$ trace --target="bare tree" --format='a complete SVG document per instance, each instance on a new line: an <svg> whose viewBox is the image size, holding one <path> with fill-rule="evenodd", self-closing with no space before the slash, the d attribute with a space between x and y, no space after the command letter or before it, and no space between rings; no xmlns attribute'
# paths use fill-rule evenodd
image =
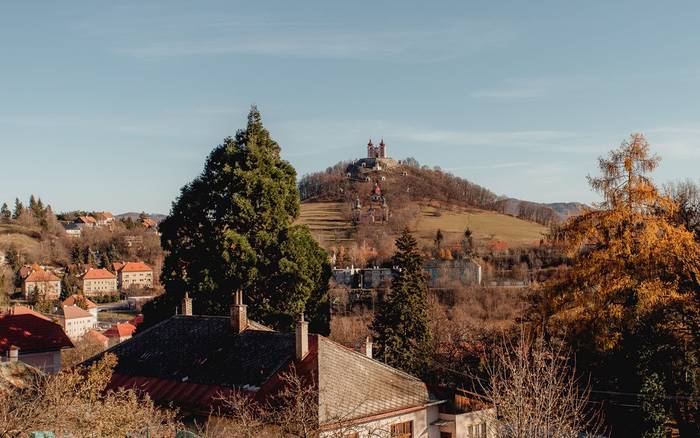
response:
<svg viewBox="0 0 700 438"><path fill-rule="evenodd" d="M548 437L553 438L576 438L585 433L597 434L601 426L601 417L598 410L591 407L588 398L590 390L586 385L583 389L575 375L575 371L568 366L565 352L559 347L553 347L540 337L533 340L522 334L516 344L506 341L495 351L495 359L489 368L489 381L484 389L488 400L497 410L498 418L491 426L493 435L500 438Z"/></svg>

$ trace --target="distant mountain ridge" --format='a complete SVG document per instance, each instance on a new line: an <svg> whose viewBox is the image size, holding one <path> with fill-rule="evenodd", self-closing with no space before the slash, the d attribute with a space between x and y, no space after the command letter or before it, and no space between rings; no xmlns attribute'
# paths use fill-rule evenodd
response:
<svg viewBox="0 0 700 438"><path fill-rule="evenodd" d="M139 212L127 212L115 216L114 218L127 220L125 219L131 218L132 220L136 220L140 217L141 213ZM148 217L152 219L158 223L162 222L168 215L156 213L146 213Z"/></svg>
<svg viewBox="0 0 700 438"><path fill-rule="evenodd" d="M556 215L559 220L563 221L571 217L579 214L590 207L585 204L578 202L565 202L543 203L539 203L512 198L501 200L503 207L503 212L510 215L519 216L521 208L524 204L537 205L551 209Z"/></svg>

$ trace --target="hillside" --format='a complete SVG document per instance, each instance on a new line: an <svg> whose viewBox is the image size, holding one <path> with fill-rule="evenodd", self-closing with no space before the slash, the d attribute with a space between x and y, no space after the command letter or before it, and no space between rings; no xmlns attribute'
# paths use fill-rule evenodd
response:
<svg viewBox="0 0 700 438"><path fill-rule="evenodd" d="M507 242L509 247L518 247L533 244L539 241L547 230L545 226L508 215L490 211L456 207L451 209L439 208L428 203L420 203L418 216L408 225L423 245L431 245L437 229L441 230L445 236L445 242L458 241L467 227L472 230L475 240L484 242L496 240ZM298 223L308 225L314 236L327 247L355 241L357 233L351 221L345 218L343 212L349 208L345 204L337 202L307 202L301 204L301 213ZM398 232L387 227L391 239L397 238Z"/></svg>

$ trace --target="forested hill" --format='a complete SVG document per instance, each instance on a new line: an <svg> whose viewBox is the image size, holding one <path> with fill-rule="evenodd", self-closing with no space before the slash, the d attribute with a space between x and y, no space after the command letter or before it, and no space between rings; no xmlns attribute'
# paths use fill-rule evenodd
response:
<svg viewBox="0 0 700 438"><path fill-rule="evenodd" d="M518 200L498 195L484 187L436 168L420 166L415 159L409 159L397 161L386 159L380 160L379 165L371 159L340 162L324 171L303 176L298 183L302 201L311 202L338 202L351 203L358 199L363 202L377 184L393 207L419 202L434 201L447 205L488 210L511 215L545 225L556 223L574 213L570 209L565 216L548 205Z"/></svg>

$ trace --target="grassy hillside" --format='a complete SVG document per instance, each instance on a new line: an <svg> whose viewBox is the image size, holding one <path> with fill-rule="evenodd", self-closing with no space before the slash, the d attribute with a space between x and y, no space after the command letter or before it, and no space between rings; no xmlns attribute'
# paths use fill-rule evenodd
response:
<svg viewBox="0 0 700 438"><path fill-rule="evenodd" d="M544 226L507 215L489 211L459 207L453 207L449 209L441 208L421 202L419 216L411 223L410 228L422 242L428 244L432 242L437 229L441 229L447 241L459 239L468 226L477 240L503 240L513 247L529 245L538 241L547 230ZM346 204L335 202L304 202L301 207L301 214L298 222L309 226L315 237L325 245L353 239L353 226L342 216Z"/></svg>
<svg viewBox="0 0 700 438"><path fill-rule="evenodd" d="M0 251L4 251L12 245L19 251L25 254L34 254L40 252L39 231L34 229L10 224L0 224Z"/></svg>

